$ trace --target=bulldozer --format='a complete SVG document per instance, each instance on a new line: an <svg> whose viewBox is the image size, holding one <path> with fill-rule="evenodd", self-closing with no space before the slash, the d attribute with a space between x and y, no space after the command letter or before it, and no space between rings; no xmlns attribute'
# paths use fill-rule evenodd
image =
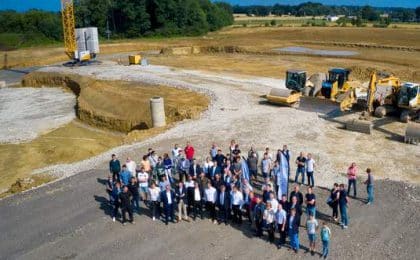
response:
<svg viewBox="0 0 420 260"><path fill-rule="evenodd" d="M342 68L333 68L328 71L328 75L327 79L322 82L321 95L326 99L328 99L339 104L341 111L346 111L350 110L357 101L356 92L356 87L354 83L349 80L350 70Z"/></svg>

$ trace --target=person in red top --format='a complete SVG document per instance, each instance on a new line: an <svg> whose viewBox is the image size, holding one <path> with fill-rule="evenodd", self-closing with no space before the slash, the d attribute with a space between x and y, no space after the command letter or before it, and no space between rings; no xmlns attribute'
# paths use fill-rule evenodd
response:
<svg viewBox="0 0 420 260"><path fill-rule="evenodd" d="M186 158L191 161L192 161L194 157L194 153L195 151L193 147L191 145L189 141L188 141L184 150L185 152Z"/></svg>
<svg viewBox="0 0 420 260"><path fill-rule="evenodd" d="M353 184L354 197L358 196L357 195L356 183L357 173L357 168L356 163L353 162L350 166L347 171L348 183L348 189L347 194L350 195L350 189Z"/></svg>

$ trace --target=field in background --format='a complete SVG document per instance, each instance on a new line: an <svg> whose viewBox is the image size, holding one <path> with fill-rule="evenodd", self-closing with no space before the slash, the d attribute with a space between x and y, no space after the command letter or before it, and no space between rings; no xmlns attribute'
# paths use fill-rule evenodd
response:
<svg viewBox="0 0 420 260"><path fill-rule="evenodd" d="M239 27L243 26L250 27L277 27L281 26L292 27L299 27L311 25L320 26L338 27L338 23L326 20L324 16L304 16L300 17L294 16L272 16L274 15L266 16L248 16L244 14L235 14L234 17L235 18L233 27ZM405 28L420 29L420 23L411 23L395 22L391 22L388 28ZM370 22L366 23L366 27L373 27L374 23ZM352 27L351 23L347 23L347 27ZM270 23L275 20L275 25Z"/></svg>

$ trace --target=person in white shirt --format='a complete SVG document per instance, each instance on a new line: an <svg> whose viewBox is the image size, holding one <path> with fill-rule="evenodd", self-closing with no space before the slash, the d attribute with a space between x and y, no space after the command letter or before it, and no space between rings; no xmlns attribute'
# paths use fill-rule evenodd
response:
<svg viewBox="0 0 420 260"><path fill-rule="evenodd" d="M277 198L276 200L275 195L274 193L270 193L269 198L270 199L266 202L268 203L269 201L271 205L272 207L272 211L273 209L274 213L276 213L278 208L278 203L279 205Z"/></svg>
<svg viewBox="0 0 420 260"><path fill-rule="evenodd" d="M217 190L212 186L211 182L208 182L207 187L205 190L206 209L208 210L211 220L215 225L217 223L216 218L216 211L215 207L217 198Z"/></svg>
<svg viewBox="0 0 420 260"><path fill-rule="evenodd" d="M180 171L180 164L179 164L181 156L182 149L179 148L177 143L175 145L171 152L172 162L173 167L176 173Z"/></svg>
<svg viewBox="0 0 420 260"><path fill-rule="evenodd" d="M275 217L277 226L280 236L278 247L279 248L286 243L286 228L287 214L285 210L283 208L282 204L278 204L278 209Z"/></svg>
<svg viewBox="0 0 420 260"><path fill-rule="evenodd" d="M195 220L199 212L201 219L203 219L202 202L202 196L201 191L197 182L194 182L193 201L193 220Z"/></svg>
<svg viewBox="0 0 420 260"><path fill-rule="evenodd" d="M308 186L310 186L314 187L314 174L315 162L313 158L311 153L308 153L307 158L305 163L306 165L306 169L308 182Z"/></svg>
<svg viewBox="0 0 420 260"><path fill-rule="evenodd" d="M190 161L184 158L186 157L182 156L181 155L180 164L180 179L186 181L188 179L190 166Z"/></svg>
<svg viewBox="0 0 420 260"><path fill-rule="evenodd" d="M209 177L209 172L210 168L214 165L212 160L210 160L210 157L206 157L206 160L203 166L203 171L207 177L208 175Z"/></svg>
<svg viewBox="0 0 420 260"><path fill-rule="evenodd" d="M263 219L265 220L266 225L268 229L268 233L269 239L270 242L274 242L275 223L275 213L270 202L267 202L267 205L263 215Z"/></svg>
<svg viewBox="0 0 420 260"><path fill-rule="evenodd" d="M142 199L145 203L148 201L148 190L149 182L148 184L149 178L149 174L146 172L145 172L143 167L141 167L140 171L137 175L137 177L139 185L139 192Z"/></svg>
<svg viewBox="0 0 420 260"><path fill-rule="evenodd" d="M248 181L247 179L243 178L241 184L241 190L246 191L244 190L249 190L247 191L251 192L253 191L253 187L251 185Z"/></svg>
<svg viewBox="0 0 420 260"><path fill-rule="evenodd" d="M162 192L163 191L165 190L167 185L170 185L169 179L168 181L165 175L162 176L162 180L163 181L159 182L159 186Z"/></svg>
<svg viewBox="0 0 420 260"><path fill-rule="evenodd" d="M158 188L154 182L153 181L149 190L149 195L151 203L152 208L152 212L153 220L154 221L157 219L155 218L159 218L160 212L160 194L161 190Z"/></svg>
<svg viewBox="0 0 420 260"><path fill-rule="evenodd" d="M237 186L235 185L232 190L231 197L231 201L233 213L233 223L236 223L240 225L242 224L242 214L241 209L242 211L242 205L244 204L242 192L239 191Z"/></svg>
<svg viewBox="0 0 420 260"><path fill-rule="evenodd" d="M264 156L264 158L261 163L263 178L271 177L270 176L270 175L272 167L272 161L267 153L265 153Z"/></svg>
<svg viewBox="0 0 420 260"><path fill-rule="evenodd" d="M130 159L132 158L128 157L125 164L127 168L128 171L130 171L132 176L136 176L136 167L137 167L136 163L132 160Z"/></svg>
<svg viewBox="0 0 420 260"><path fill-rule="evenodd" d="M149 155L148 159L153 170L155 168L157 163L158 163L158 156L157 156L155 151L151 151L150 155Z"/></svg>

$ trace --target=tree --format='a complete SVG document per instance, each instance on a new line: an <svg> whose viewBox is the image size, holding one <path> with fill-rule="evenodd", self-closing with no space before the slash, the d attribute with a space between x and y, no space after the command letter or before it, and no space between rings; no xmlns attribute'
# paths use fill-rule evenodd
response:
<svg viewBox="0 0 420 260"><path fill-rule="evenodd" d="M415 9L415 10L417 21L420 21L420 6Z"/></svg>
<svg viewBox="0 0 420 260"><path fill-rule="evenodd" d="M377 21L379 18L379 14L371 7L367 5L361 9L360 14L362 19L365 19L369 21Z"/></svg>

